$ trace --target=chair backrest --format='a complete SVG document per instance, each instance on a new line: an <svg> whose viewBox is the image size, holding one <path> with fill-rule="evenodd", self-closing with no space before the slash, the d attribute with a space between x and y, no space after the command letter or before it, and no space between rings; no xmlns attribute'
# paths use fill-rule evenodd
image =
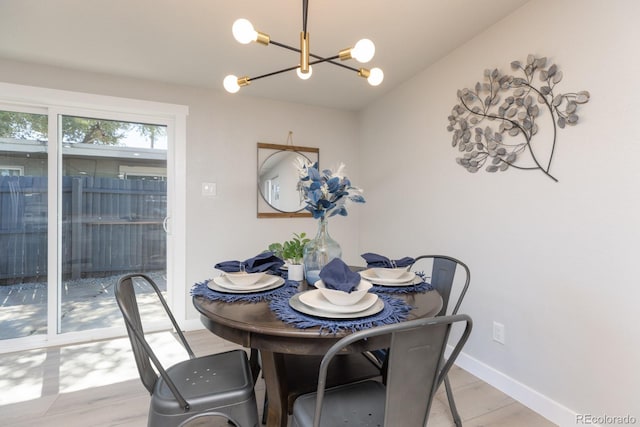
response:
<svg viewBox="0 0 640 427"><path fill-rule="evenodd" d="M172 324L182 344L191 358L195 357L193 352L178 325L156 283L149 276L142 274L129 274L120 278L115 287L115 297L123 316L141 380L151 394L158 377L158 371L183 407L188 405L182 397L151 348L144 336L143 324L137 302L135 286L150 288L154 291Z"/></svg>
<svg viewBox="0 0 640 427"><path fill-rule="evenodd" d="M391 335L390 358L386 389L385 426L419 426L426 425L434 395L466 342L471 331L472 321L468 315L461 315L426 318L377 327L353 333L341 339L329 349L322 361L319 372L314 427L319 426L327 371L333 357L346 347L353 343L370 337L382 335ZM445 363L444 353L452 325L459 322L466 324L464 330L455 343L451 354Z"/></svg>
<svg viewBox="0 0 640 427"><path fill-rule="evenodd" d="M462 268L465 272L465 283L461 290L453 310L449 314L456 315L470 283L470 271L467 265L461 261L452 257L443 255L423 255L415 258L414 262L411 266L411 270L420 271L419 267L421 260L433 260L430 283L440 294L443 300L443 305L441 310L436 316L446 316L457 267Z"/></svg>

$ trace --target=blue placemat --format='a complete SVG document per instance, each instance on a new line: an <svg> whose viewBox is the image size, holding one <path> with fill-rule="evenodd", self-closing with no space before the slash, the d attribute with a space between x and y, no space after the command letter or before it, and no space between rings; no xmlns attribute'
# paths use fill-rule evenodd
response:
<svg viewBox="0 0 640 427"><path fill-rule="evenodd" d="M315 327L320 327L320 332L326 334L335 334L345 331L349 331L353 332L378 326L405 321L411 308L406 302L388 295L378 295L384 302L384 307L382 311L376 314L364 318L350 319L329 319L312 316L294 310L289 304L289 298L284 298L280 297L272 300L269 305L271 309L279 319L298 328L303 329Z"/></svg>
<svg viewBox="0 0 640 427"><path fill-rule="evenodd" d="M190 292L192 296L201 296L210 300L227 302L231 303L238 302L254 303L276 299L284 299L288 301L289 297L295 294L300 282L286 280L284 285L280 287L262 292L248 293L226 293L213 290L206 285L211 279L200 283L197 283L192 287Z"/></svg>
<svg viewBox="0 0 640 427"><path fill-rule="evenodd" d="M423 272L415 272L415 274L421 278L422 282L418 284L414 285L406 286L386 286L378 285L374 284L370 291L378 293L402 294L415 293L423 293L429 291L434 290L434 287L425 280L428 279Z"/></svg>

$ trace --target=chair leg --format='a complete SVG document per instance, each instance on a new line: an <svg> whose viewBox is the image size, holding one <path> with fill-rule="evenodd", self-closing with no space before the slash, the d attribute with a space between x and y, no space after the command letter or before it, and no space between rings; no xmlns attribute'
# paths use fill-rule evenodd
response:
<svg viewBox="0 0 640 427"><path fill-rule="evenodd" d="M454 422L457 427L462 427L462 422L455 403L448 375L444 379L445 388L448 401Z"/></svg>
<svg viewBox="0 0 640 427"><path fill-rule="evenodd" d="M257 349L251 348L250 352L249 363L251 368L252 376L254 384L255 384L258 377L260 373L261 369L259 358L259 353Z"/></svg>
<svg viewBox="0 0 640 427"><path fill-rule="evenodd" d="M266 425L268 413L268 396L265 389L264 403L263 406L263 412L261 422L264 425Z"/></svg>

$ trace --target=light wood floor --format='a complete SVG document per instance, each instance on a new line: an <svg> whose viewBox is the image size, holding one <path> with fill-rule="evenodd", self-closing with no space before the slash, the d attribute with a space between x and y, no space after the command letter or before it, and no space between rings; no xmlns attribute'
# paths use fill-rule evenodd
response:
<svg viewBox="0 0 640 427"><path fill-rule="evenodd" d="M146 426L149 397L138 376L127 338L69 346L5 354L0 356L0 422L4 426L25 427L29 426L52 427L64 426L69 427ZM462 369L454 367L450 375L456 401L465 426L543 427L555 425ZM197 355L219 352L237 347L205 331L196 331L185 334ZM153 334L153 343L162 361L168 365L185 358L172 335L168 332ZM440 390L434 402L428 427L453 427L444 392ZM256 386L261 415L265 384L260 380ZM222 421L213 425L227 426Z"/></svg>

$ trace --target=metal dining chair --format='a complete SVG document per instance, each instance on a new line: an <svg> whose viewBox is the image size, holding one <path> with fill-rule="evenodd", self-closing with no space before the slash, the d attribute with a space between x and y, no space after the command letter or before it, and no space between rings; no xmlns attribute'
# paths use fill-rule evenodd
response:
<svg viewBox="0 0 640 427"><path fill-rule="evenodd" d="M433 261L429 283L439 292L443 300L443 305L441 310L438 314L438 316L449 314L457 314L461 304L470 284L470 271L467 265L463 262L455 258L444 255L423 255L415 258L414 262L409 269L415 272L421 272L420 268L423 263L430 260ZM454 308L449 313L448 309L455 278L456 272L463 269L465 275L464 280L464 284L460 289Z"/></svg>
<svg viewBox="0 0 640 427"><path fill-rule="evenodd" d="M417 269L424 263L431 260L432 264L430 283L440 294L443 300L443 306L437 316L443 316L448 314L456 315L470 284L470 269L465 263L455 258L444 255L423 255L415 258L414 262L411 267L411 271L421 271ZM462 422L456 406L450 382L448 376L444 376L444 381L446 393L452 417L457 427L462 427ZM457 271L464 271L464 283L461 288L452 311L448 312L448 308Z"/></svg>
<svg viewBox="0 0 640 427"><path fill-rule="evenodd" d="M453 315L457 314L470 283L470 271L467 265L463 262L455 258L444 255L422 255L415 258L410 270L425 275L428 282L438 291L442 298L443 304L441 309L437 316L443 316L449 314ZM454 422L457 427L462 427L462 422L456 406L450 382L448 376L445 376L444 381L447 398ZM364 355L380 369L384 379L386 375L386 370L387 350L380 350L372 352L368 352ZM457 272L464 272L464 283L460 288L455 304L452 310L448 310L453 287ZM424 267L429 267L430 262L431 272L430 277Z"/></svg>
<svg viewBox="0 0 640 427"><path fill-rule="evenodd" d="M434 395L469 337L473 322L467 314L420 319L372 328L353 333L343 338L331 347L323 358L319 370L317 391L299 397L294 403L291 427L379 426L425 427L427 423ZM391 342L386 383L370 380L325 389L327 372L331 362L337 354L355 342L381 335L390 335ZM462 335L453 340L453 351L446 361L444 354L453 324L464 324Z"/></svg>
<svg viewBox="0 0 640 427"><path fill-rule="evenodd" d="M238 427L258 427L258 415L252 375L246 353L240 349L206 356L196 357L179 327L156 283L145 274L130 274L119 278L115 288L115 297L123 316L141 380L151 395L148 423L150 427L169 427L182 426L193 420L208 416L223 416ZM189 359L178 363L166 369L161 364L145 337L136 295L135 287L143 287L154 291L172 324L181 343L188 354Z"/></svg>

